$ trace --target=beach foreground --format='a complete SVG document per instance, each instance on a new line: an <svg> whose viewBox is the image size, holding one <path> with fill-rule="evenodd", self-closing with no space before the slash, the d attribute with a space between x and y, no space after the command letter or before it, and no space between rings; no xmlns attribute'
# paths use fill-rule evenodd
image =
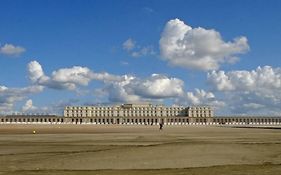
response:
<svg viewBox="0 0 281 175"><path fill-rule="evenodd" d="M90 125L0 125L0 174L64 174L68 175L77 174L115 174L192 174L206 174L210 175L214 174L253 174L257 175L264 174L279 175L281 171L281 129L233 128L202 126L164 126L164 131L159 131L158 126Z"/></svg>

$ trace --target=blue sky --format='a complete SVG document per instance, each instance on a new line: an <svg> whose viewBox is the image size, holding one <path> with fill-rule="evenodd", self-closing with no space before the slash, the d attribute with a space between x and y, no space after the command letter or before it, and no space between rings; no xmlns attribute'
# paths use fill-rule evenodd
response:
<svg viewBox="0 0 281 175"><path fill-rule="evenodd" d="M281 95L281 62L280 58L281 52L280 44L281 38L281 2L277 1L246 0L236 1L177 0L153 1L78 1L73 0L63 1L25 1L1 1L0 12L0 63L1 67L0 84L0 112L52 112L59 113L64 105L77 105L103 103L146 102L183 105L213 105L218 114L268 114L276 115L280 114ZM178 39L172 43L172 36ZM167 29L176 28L177 32Z"/></svg>

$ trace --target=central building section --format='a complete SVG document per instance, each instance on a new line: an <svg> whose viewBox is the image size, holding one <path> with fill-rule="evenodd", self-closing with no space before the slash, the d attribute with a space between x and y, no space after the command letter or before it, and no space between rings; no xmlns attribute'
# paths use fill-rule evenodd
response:
<svg viewBox="0 0 281 175"><path fill-rule="evenodd" d="M160 123L169 124L177 124L200 123L209 123L213 121L213 113L212 109L208 106L191 106L187 107L179 106L166 106L162 105L142 104L120 104L122 105L104 106L69 106L65 107L64 112L65 121L69 123L82 123L105 124L139 124L152 125Z"/></svg>

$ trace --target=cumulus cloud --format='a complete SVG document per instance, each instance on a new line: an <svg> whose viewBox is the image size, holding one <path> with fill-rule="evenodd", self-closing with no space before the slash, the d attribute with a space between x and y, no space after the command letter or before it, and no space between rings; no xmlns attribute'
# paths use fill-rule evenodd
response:
<svg viewBox="0 0 281 175"><path fill-rule="evenodd" d="M153 50L153 46L141 46L136 44L136 40L135 42L134 40L130 38L126 40L123 44L123 48L130 56L135 57L141 57L149 55L154 55L155 53L154 48Z"/></svg>
<svg viewBox="0 0 281 175"><path fill-rule="evenodd" d="M22 108L22 111L25 112L31 112L37 109L37 107L35 106L33 106L33 101L30 99L28 99L25 104Z"/></svg>
<svg viewBox="0 0 281 175"><path fill-rule="evenodd" d="M28 68L29 78L33 83L39 81L47 81L45 80L49 78L45 77L42 67L37 61L32 61L28 64ZM40 80L41 79L43 80Z"/></svg>
<svg viewBox="0 0 281 175"><path fill-rule="evenodd" d="M123 49L129 51L135 48L135 41L132 39L130 38L126 40L123 44Z"/></svg>
<svg viewBox="0 0 281 175"><path fill-rule="evenodd" d="M190 27L182 21L178 19L174 19L169 21L168 21L162 33L161 38L159 42L160 46L160 50L161 56L163 60L168 61L169 64L190 69L205 70L203 71L211 70L215 70L219 68L221 63L233 63L238 60L235 55L239 54L244 53L249 50L249 48L246 37L238 37L232 41L225 42L222 38L219 32L218 32L213 29L205 29L201 27L195 28Z"/></svg>
<svg viewBox="0 0 281 175"><path fill-rule="evenodd" d="M109 95L108 96L109 101L114 102L135 102L142 101L140 97L129 91L128 91L126 87L130 85L130 83L136 78L133 76L124 75L123 78L124 78L122 81L110 82L107 83L105 88L104 89L105 94Z"/></svg>
<svg viewBox="0 0 281 175"><path fill-rule="evenodd" d="M254 103L245 103L247 104L243 104L243 107L250 109L259 109L265 106L260 104Z"/></svg>
<svg viewBox="0 0 281 175"><path fill-rule="evenodd" d="M36 61L32 61L28 64L27 68L29 73L29 78L33 83L46 87L54 89L63 89L74 90L79 86L86 86L88 85L90 81L95 80L106 81L104 82L111 81L116 81L120 79L121 79L121 77L104 72L102 73L96 73L90 70L89 68L85 67L78 66L74 66L70 68L62 68L52 72L52 76L46 76L41 65Z"/></svg>
<svg viewBox="0 0 281 175"><path fill-rule="evenodd" d="M0 86L0 111L5 112L10 112L14 106L16 102L21 101L27 97L29 95L41 92L43 91L43 87L41 86L33 85L35 86L30 86L22 88L9 88L5 86Z"/></svg>
<svg viewBox="0 0 281 175"><path fill-rule="evenodd" d="M68 68L63 68L53 71L50 76L45 75L42 67L37 61L33 61L28 64L29 77L34 86L23 88L8 88L4 86L0 86L0 109L8 109L12 108L15 102L23 100L30 94L42 91L44 87L56 89L69 90L76 90L80 86L86 86L92 81L98 81L102 82L102 87L94 90L95 95L100 95L98 99L107 100L111 102L162 102L168 100L180 105L210 105L217 109L220 113L224 112L238 114L262 113L269 112L272 114L276 114L281 111L281 69L268 66L260 67L251 71L231 71L227 72L223 71L210 71L207 75L207 79L210 89L206 91L201 89L196 89L193 91L185 91L185 83L180 79L159 74L153 74L147 77L142 78L131 75L115 75L104 72L95 72L86 67L76 66ZM24 109L28 109L28 106L33 106L29 100Z"/></svg>
<svg viewBox="0 0 281 175"><path fill-rule="evenodd" d="M126 75L123 76L123 80L119 81L111 82L107 83L105 88L103 90L108 96L109 100L113 102L131 102L150 101L154 101L161 100L169 98L177 97L184 93L184 84L182 80L175 78L171 78L163 75L157 74L153 74L146 78L139 78L134 76Z"/></svg>
<svg viewBox="0 0 281 175"><path fill-rule="evenodd" d="M24 48L20 46L15 46L12 44L5 44L4 46L0 47L0 53L6 55L13 56L17 56L23 53L24 51L25 53L25 48Z"/></svg>
<svg viewBox="0 0 281 175"><path fill-rule="evenodd" d="M217 93L222 93L225 100L233 113L275 113L281 112L280 108L281 102L281 68L273 68L270 66L265 66L263 67L259 67L254 70L250 71L243 70L239 71L231 71L227 72L223 71L213 71L208 74L207 78L209 83L213 89L217 91Z"/></svg>
<svg viewBox="0 0 281 175"><path fill-rule="evenodd" d="M91 75L91 79L96 80L102 81L106 83L107 82L117 82L122 81L126 78L123 76L110 74L106 72L94 73L94 71Z"/></svg>
<svg viewBox="0 0 281 175"><path fill-rule="evenodd" d="M85 86L90 82L91 78L91 73L90 69L86 67L75 66L71 68L63 68L53 72L52 75L52 80L55 82L59 82L65 84L71 84L75 85L77 84Z"/></svg>
<svg viewBox="0 0 281 175"><path fill-rule="evenodd" d="M143 101L157 102L169 99L181 104L212 104L216 103L215 97L213 93L196 89L195 92L185 92L184 87L184 82L180 79L159 74L153 74L145 78L142 78L130 75L115 75L104 72L98 73L93 71L86 67L75 66L70 68L62 68L52 72L51 76L45 75L42 66L37 61L33 61L28 64L29 77L32 83L45 87L56 89L76 90L77 86L87 86L90 82L94 80L103 82L103 87L94 90L94 94L100 99L106 96L110 102L145 102Z"/></svg>
<svg viewBox="0 0 281 175"><path fill-rule="evenodd" d="M137 50L132 51L130 54L132 57L140 57L149 55L153 55L155 54L154 50L152 46L147 46L140 48Z"/></svg>
<svg viewBox="0 0 281 175"><path fill-rule="evenodd" d="M80 101L79 99L65 99L54 102L49 103L47 106L34 106L34 104L32 100L30 99L28 99L22 107L21 112L24 113L48 114L63 115L63 111L65 107L65 106L78 105Z"/></svg>
<svg viewBox="0 0 281 175"><path fill-rule="evenodd" d="M228 76L226 75L224 71L211 71L213 72L209 72L207 76L208 78L208 80L215 89L221 91L225 91L234 90L235 88L232 83Z"/></svg>
<svg viewBox="0 0 281 175"><path fill-rule="evenodd" d="M176 78L170 78L166 76L158 74L152 74L149 78L143 79L134 79L131 83L127 88L132 92L133 92L137 95L148 98L167 98L180 96L184 91L183 88L185 83L181 80Z"/></svg>
<svg viewBox="0 0 281 175"><path fill-rule="evenodd" d="M191 104L197 105L205 103L215 98L215 95L211 92L207 92L203 90L197 89L196 88L194 93L192 92L187 92L186 96L187 100L191 102Z"/></svg>
<svg viewBox="0 0 281 175"><path fill-rule="evenodd" d="M146 78L139 78L134 76L128 75L116 75L110 74L106 72L102 72L98 73L93 71L86 67L75 66L70 68L62 68L52 72L51 76L47 76L44 72L42 66L36 61L31 61L27 67L29 74L29 78L32 83L45 87L56 89L60 89L75 90L79 86L87 86L90 82L94 80L103 82L104 86L103 91L107 94L110 101L117 102L133 102L154 99L162 99L175 97L179 96L184 93L184 83L182 80L175 78L171 78L163 75L157 74L153 74Z"/></svg>
<svg viewBox="0 0 281 175"><path fill-rule="evenodd" d="M175 103L177 104L189 106L190 105L206 105L211 106L216 109L218 110L225 106L225 103L222 101L217 99L214 93L212 92L208 92L202 89L197 89L197 88L193 91L189 91L184 93L180 96L175 99Z"/></svg>
<svg viewBox="0 0 281 175"><path fill-rule="evenodd" d="M222 71L213 71L209 73L207 77L209 82L216 90L225 91L231 91L235 90L246 91L254 91L262 93L270 94L274 94L276 91L280 93L281 87L281 69L279 68L273 68L270 66L266 66L262 67L258 67L256 70L248 71L243 70L241 71L233 71L227 72L220 70Z"/></svg>

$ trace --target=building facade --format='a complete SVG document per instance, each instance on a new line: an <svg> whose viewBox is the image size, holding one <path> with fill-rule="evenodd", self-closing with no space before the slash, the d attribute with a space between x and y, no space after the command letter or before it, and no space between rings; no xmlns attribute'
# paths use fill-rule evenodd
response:
<svg viewBox="0 0 281 175"><path fill-rule="evenodd" d="M208 106L194 106L190 107L174 106L170 106L146 104L120 104L122 105L106 106L66 106L64 110L64 114L65 122L72 123L83 123L106 124L152 124L150 125L161 123L168 124L177 123L184 124L200 122L203 123L209 123L213 122L213 110Z"/></svg>
<svg viewBox="0 0 281 175"><path fill-rule="evenodd" d="M63 116L51 115L40 115L36 114L30 115L8 115L0 116L0 124L122 124L145 125L157 125L162 122L165 125L281 125L281 116L214 116L214 112L212 108L208 106L190 106L186 107L180 106L170 106L146 104L120 104L122 105L104 106L67 106L65 107Z"/></svg>
<svg viewBox="0 0 281 175"><path fill-rule="evenodd" d="M281 124L281 117L279 116L218 116L214 118L213 122L217 124L224 125L254 125L259 124L268 125L272 125Z"/></svg>
<svg viewBox="0 0 281 175"><path fill-rule="evenodd" d="M57 123L62 123L64 122L64 118L60 116L52 115L37 115L33 114L35 115L12 115L0 116L0 123L35 123L50 123L48 124Z"/></svg>

